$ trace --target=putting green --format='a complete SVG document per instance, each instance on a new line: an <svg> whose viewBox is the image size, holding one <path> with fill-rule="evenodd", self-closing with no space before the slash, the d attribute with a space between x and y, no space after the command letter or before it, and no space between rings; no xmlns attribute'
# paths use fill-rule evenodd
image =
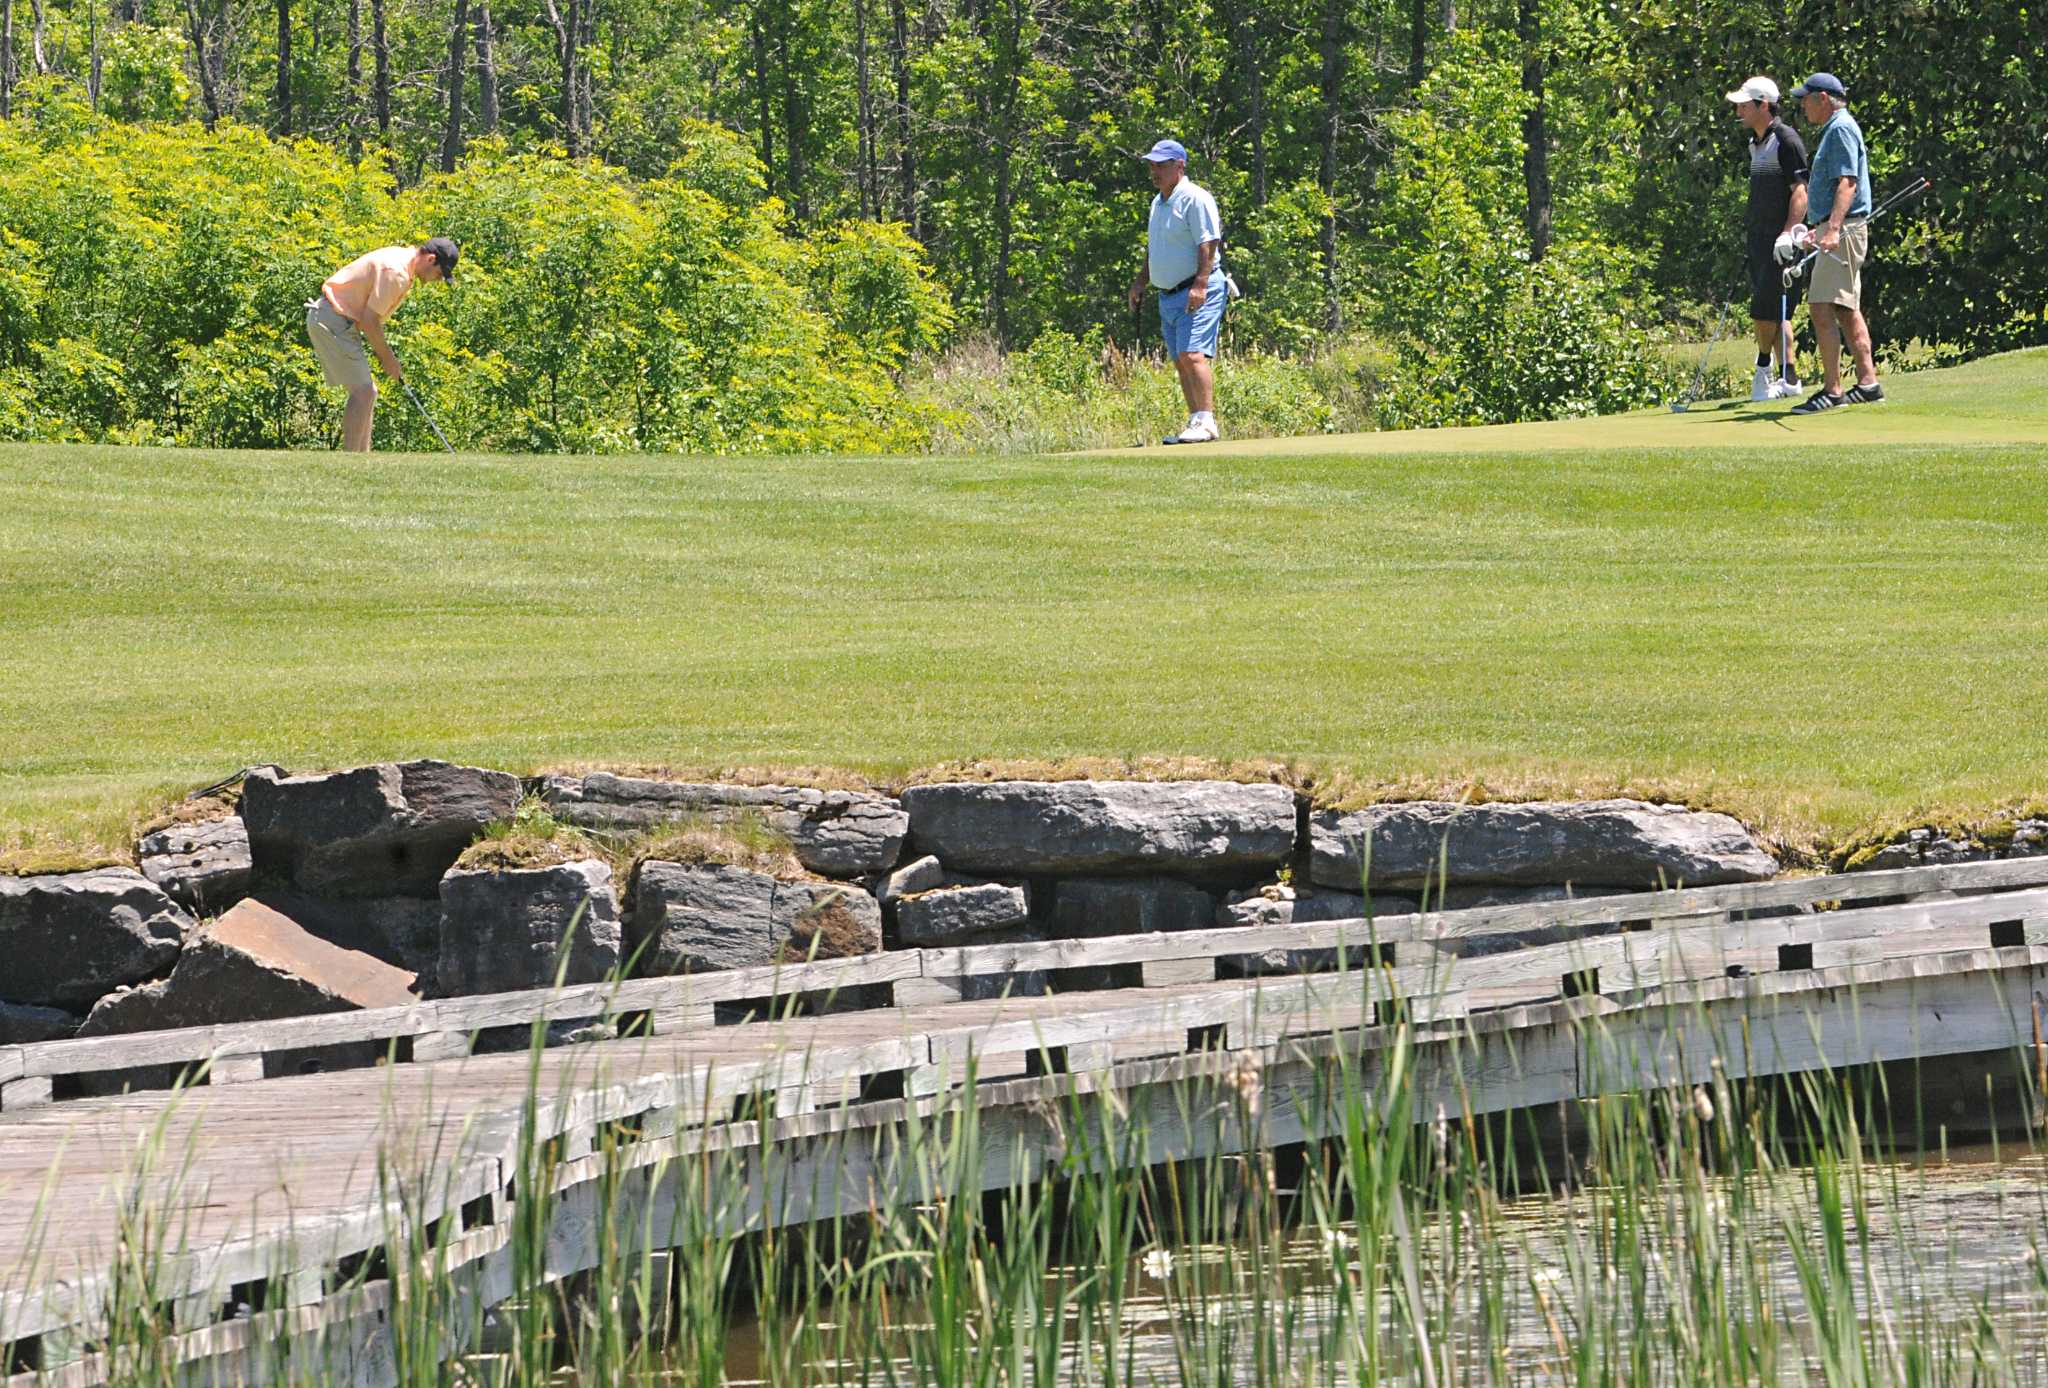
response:
<svg viewBox="0 0 2048 1388"><path fill-rule="evenodd" d="M1796 399L1757 404L1744 399L1699 402L1678 413L1666 408L1598 418L1493 426L1253 440L1225 444L1231 452L1255 456L1320 454L1375 455L1433 452L1582 450L1619 448L1796 450L1848 444L1981 445L2048 444L2048 350L2004 354L1965 367L1892 376L1883 380L1889 399L1874 408L1851 407L1808 418L1789 414Z"/></svg>
<svg viewBox="0 0 2048 1388"><path fill-rule="evenodd" d="M1494 794L1662 793L1729 808L1792 838L1813 838L1912 813L1977 815L2048 793L2048 486L2048 351L1893 379L1897 403L1793 422L1745 406L1557 424L1046 459L460 458L14 446L0 459L0 846L41 833L74 843L117 842L139 805L256 762L307 768L428 754L525 771L558 764L846 768L885 777L953 759L1283 758L1336 794L1486 788Z"/></svg>

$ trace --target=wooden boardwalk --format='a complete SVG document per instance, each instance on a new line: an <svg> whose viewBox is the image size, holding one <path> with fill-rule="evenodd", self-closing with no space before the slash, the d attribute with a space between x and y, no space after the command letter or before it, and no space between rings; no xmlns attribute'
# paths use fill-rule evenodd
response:
<svg viewBox="0 0 2048 1388"><path fill-rule="evenodd" d="M189 1327L178 1346L195 1382L265 1382L297 1369L369 1385L393 1381L376 1260L408 1222L450 1221L450 1265L486 1303L511 1291L505 1211L522 1163L522 1128L553 1147L555 1188L570 1215L550 1276L589 1266L572 1199L621 1163L641 1174L649 1207L679 1199L664 1163L712 1148L742 1155L753 1178L735 1219L760 1227L921 1198L929 1181L902 1158L911 1128L968 1102L987 1131L986 1188L1034 1174L1064 1149L1059 1102L1109 1089L1148 1131L1150 1161L1317 1136L1331 1060L1343 1054L1370 1066L1397 1023L1417 1048L1416 1118L1517 1109L1613 1091L1857 1064L2035 1047L2048 980L2048 859L2016 861L1423 916L945 950L442 1003L261 1024L0 1049L0 1332L23 1382L103 1382L107 1362L92 1350L138 1254L150 1264L150 1293ZM1191 1086L1214 1087L1255 1065L1264 1096L1257 1130L1185 1100ZM206 1065L197 1087L67 1099L95 1075ZM541 1050L472 1055L469 1042L538 1022L587 1023L590 1039ZM1040 971L1083 990L972 1000L976 981ZM311 1050L371 1044L389 1062L296 1074ZM1339 971L1243 978L1231 972L1331 964Z"/></svg>

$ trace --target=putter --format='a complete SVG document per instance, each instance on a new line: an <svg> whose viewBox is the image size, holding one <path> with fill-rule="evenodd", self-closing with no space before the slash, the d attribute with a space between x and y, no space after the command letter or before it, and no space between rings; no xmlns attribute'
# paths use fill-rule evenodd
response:
<svg viewBox="0 0 2048 1388"><path fill-rule="evenodd" d="M402 381L401 385L407 397L416 408L449 454L454 456L456 452L446 436L413 389L409 381Z"/></svg>
<svg viewBox="0 0 2048 1388"><path fill-rule="evenodd" d="M1703 384L1704 375L1711 352L1717 346L1726 322L1729 304L1724 301L1714 334L1703 351L1689 392L1671 405L1671 411L1675 413L1687 412L1691 401L1696 400Z"/></svg>
<svg viewBox="0 0 2048 1388"><path fill-rule="evenodd" d="M1923 176L1916 179L1905 187L1896 191L1881 202L1866 218L1866 225L1876 222L1887 213L1895 210L1907 201L1932 189L1931 181ZM1817 247L1781 273L1781 283L1787 290L1806 273L1813 261L1822 253Z"/></svg>

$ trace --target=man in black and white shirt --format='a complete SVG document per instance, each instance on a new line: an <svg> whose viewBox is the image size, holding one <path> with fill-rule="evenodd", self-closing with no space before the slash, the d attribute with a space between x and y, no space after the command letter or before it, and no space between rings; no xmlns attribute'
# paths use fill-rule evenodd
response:
<svg viewBox="0 0 2048 1388"><path fill-rule="evenodd" d="M1803 295L1803 283L1785 289L1773 248L1778 239L1804 224L1808 200L1808 157L1801 138L1778 117L1781 90L1769 77L1756 76L1725 96L1749 133L1750 179L1746 218L1746 251L1757 352L1751 399L1755 401L1797 396L1803 388L1798 381L1789 316Z"/></svg>

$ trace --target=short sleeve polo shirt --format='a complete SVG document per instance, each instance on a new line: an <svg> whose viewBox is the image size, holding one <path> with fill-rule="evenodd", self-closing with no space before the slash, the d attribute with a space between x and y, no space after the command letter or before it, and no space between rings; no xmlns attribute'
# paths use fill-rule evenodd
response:
<svg viewBox="0 0 2048 1388"><path fill-rule="evenodd" d="M1828 220L1836 204L1838 179L1854 177L1857 186L1845 217L1868 217L1872 207L1867 148L1860 126L1845 109L1839 111L1824 125L1812 159L1808 216L1809 224L1817 226Z"/></svg>
<svg viewBox="0 0 2048 1388"><path fill-rule="evenodd" d="M1198 248L1205 242L1222 240L1220 213L1212 194L1184 177L1170 192L1153 198L1148 224L1148 269L1150 282L1155 288L1170 289L1193 277L1198 269Z"/></svg>

